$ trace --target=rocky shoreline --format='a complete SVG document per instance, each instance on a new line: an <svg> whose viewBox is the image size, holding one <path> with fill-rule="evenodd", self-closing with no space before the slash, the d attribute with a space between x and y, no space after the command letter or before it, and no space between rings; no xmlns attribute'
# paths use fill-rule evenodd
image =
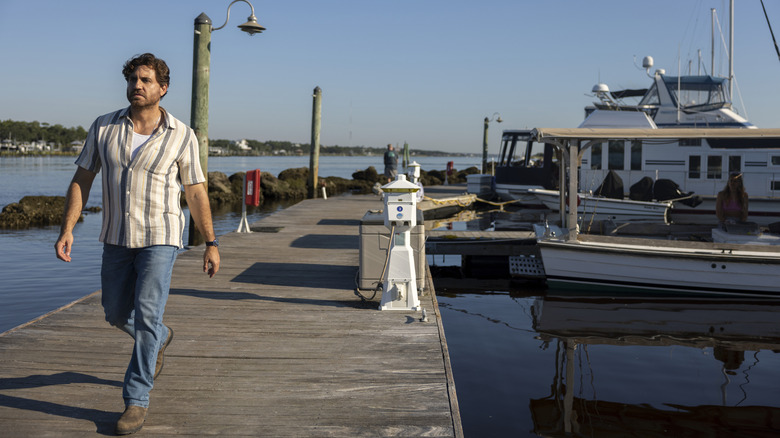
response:
<svg viewBox="0 0 780 438"><path fill-rule="evenodd" d="M21 229L60 225L65 207L65 196L26 196L18 202L6 205L0 213L0 229ZM307 195L309 169L305 167L284 170L277 176L263 171L261 178L260 203L271 202L304 200ZM212 209L241 205L243 193L243 180L245 173L241 172L228 176L221 172L208 172L208 190ZM375 167L371 166L366 169L353 173L351 180L339 177L323 177L318 179L318 184L325 187L326 192L329 196L347 193L363 194L372 193L377 184L384 185L384 176L378 173ZM422 170L420 180L424 187L444 184L446 171L427 171ZM466 183L466 175L479 173L479 168L471 167L461 171L455 170L447 181L451 183ZM89 207L87 211L94 212L100 211L100 207ZM183 193L181 204L185 204Z"/></svg>

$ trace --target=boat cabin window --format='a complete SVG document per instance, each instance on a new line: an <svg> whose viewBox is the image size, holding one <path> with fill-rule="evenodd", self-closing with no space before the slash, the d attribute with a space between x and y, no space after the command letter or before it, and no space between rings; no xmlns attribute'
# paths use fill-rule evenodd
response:
<svg viewBox="0 0 780 438"><path fill-rule="evenodd" d="M780 165L780 156L771 156L771 164L774 165Z"/></svg>
<svg viewBox="0 0 780 438"><path fill-rule="evenodd" d="M688 174L688 178L693 179L701 179L701 156L691 155L693 156L689 156Z"/></svg>
<svg viewBox="0 0 780 438"><path fill-rule="evenodd" d="M742 172L742 167L741 162L742 164L741 156L729 156L728 159L728 170L730 175L731 173L732 172Z"/></svg>
<svg viewBox="0 0 780 438"><path fill-rule="evenodd" d="M621 141L610 140L608 144L608 170L623 170L625 166L625 142L621 140Z"/></svg>
<svg viewBox="0 0 780 438"><path fill-rule="evenodd" d="M722 175L722 156L707 156L707 179L721 179Z"/></svg>
<svg viewBox="0 0 780 438"><path fill-rule="evenodd" d="M701 146L701 139L680 139L679 141L679 145L682 146Z"/></svg>
<svg viewBox="0 0 780 438"><path fill-rule="evenodd" d="M774 191L780 190L780 181L772 181L771 184L771 190Z"/></svg>
<svg viewBox="0 0 780 438"><path fill-rule="evenodd" d="M630 170L642 170L642 140L633 140L631 143L631 157Z"/></svg>
<svg viewBox="0 0 780 438"><path fill-rule="evenodd" d="M591 169L598 170L602 168L602 143L596 143L591 146L591 152L590 159Z"/></svg>

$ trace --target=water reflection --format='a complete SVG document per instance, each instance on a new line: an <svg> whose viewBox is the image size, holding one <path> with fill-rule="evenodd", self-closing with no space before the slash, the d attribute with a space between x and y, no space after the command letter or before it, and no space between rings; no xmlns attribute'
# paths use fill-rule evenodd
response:
<svg viewBox="0 0 780 438"><path fill-rule="evenodd" d="M770 302L630 299L592 299L548 296L534 300L532 325L544 345L555 347L554 362L555 372L549 394L529 400L534 433L545 436L765 436L774 435L780 426L780 411L774 397L766 397L768 382L777 382L776 355L780 350L780 302ZM612 380L610 363L603 371L596 368L605 362L593 356L615 352L612 348L688 347L712 352L710 360L720 372L720 381L714 380L715 374L701 371L699 390L709 394L720 392L718 403L710 403L712 398L702 394L702 404L678 403L678 389L663 389L667 379L663 370L649 370L644 363L633 374L638 392L632 392L632 402L617 401L619 394L631 391L627 388L617 392L599 390L595 382ZM655 366L675 371L668 363L660 362ZM770 369L761 369L768 356ZM618 374L633 373L628 369Z"/></svg>

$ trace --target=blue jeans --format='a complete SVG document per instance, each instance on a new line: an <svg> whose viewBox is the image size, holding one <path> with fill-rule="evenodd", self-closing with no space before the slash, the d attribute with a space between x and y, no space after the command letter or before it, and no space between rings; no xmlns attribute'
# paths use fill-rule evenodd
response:
<svg viewBox="0 0 780 438"><path fill-rule="evenodd" d="M168 297L173 267L179 249L174 246L153 246L142 248L133 248L104 244L101 273L102 293L102 303L105 313L106 321L129 334L135 340L133 353L124 378L123 395L126 406L134 405L148 408L149 400L149 393L153 386L153 379L158 351L167 337L168 329L162 322L164 310Z"/></svg>

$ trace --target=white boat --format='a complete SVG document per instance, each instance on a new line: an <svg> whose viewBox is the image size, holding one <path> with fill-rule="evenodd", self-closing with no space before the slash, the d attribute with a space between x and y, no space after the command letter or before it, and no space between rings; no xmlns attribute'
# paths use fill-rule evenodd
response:
<svg viewBox="0 0 780 438"><path fill-rule="evenodd" d="M640 131L654 130L666 132L654 138L632 138L620 137L630 128L615 128L615 137L593 140L582 150L578 192L582 194L596 191L610 172L615 173L631 189L641 185L643 180L650 179L660 188L659 181L674 187L673 192L661 193L656 189L650 198L661 201L696 198L698 203L675 201L670 218L675 223L716 224L715 201L718 192L724 189L730 172L742 172L745 191L749 194L749 221L765 225L780 221L780 138L754 135L758 129L724 128L687 129L683 128L655 128L648 116L642 114L649 122L634 127ZM528 189L558 190L560 186L560 164L551 145L535 141L528 130L504 132L501 153L496 171L496 192L503 200L518 200L523 204L537 204ZM618 111L595 111L581 127L596 130L604 130L621 125L616 121L631 113ZM651 199L635 197L632 189L623 195L628 199L647 201ZM702 136L674 137L679 132L699 132ZM534 160L542 153L545 157ZM637 121L635 114L631 119Z"/></svg>
<svg viewBox="0 0 780 438"><path fill-rule="evenodd" d="M584 288L601 291L651 291L655 293L735 295L758 297L780 297L780 250L770 246L727 244L609 236L579 235L574 240L554 238L540 240L539 245L548 285L557 288Z"/></svg>
<svg viewBox="0 0 780 438"><path fill-rule="evenodd" d="M675 204L671 218L675 223L716 223L715 200L718 192L725 187L730 172L742 172L745 189L750 198L749 220L765 225L780 220L780 141L747 135L755 126L733 111L727 87L728 79L709 76L669 76L659 72L654 73L652 86L645 90L625 90L610 92L606 85L598 84L593 90L600 101L586 109L586 119L580 127L603 128L618 127L617 120L626 118L626 113L639 112L648 116L653 124L637 123L633 127L667 129L691 128L712 130L742 128L746 136L732 135L721 137L714 134L706 138L667 139L662 141L607 139L600 143L594 143L582 155L580 179L582 191L592 190L612 170L630 187L645 177L670 180L677 184L681 193L695 193L703 202L697 205ZM623 99L632 95L641 95L639 102L634 105L625 104ZM635 116L632 122L639 122Z"/></svg>
<svg viewBox="0 0 780 438"><path fill-rule="evenodd" d="M655 129L660 130L690 128L710 131L706 138L700 137L643 139L607 138L589 144L582 154L579 191L583 193L594 192L611 171L616 173L629 189L646 178L677 185L679 194L653 194L653 200L667 200L694 194L701 202L675 202L670 219L677 223L716 223L715 204L717 193L723 189L731 172L742 172L745 189L750 197L749 220L764 225L780 220L780 140L773 138L760 138L748 134L757 128L733 110L726 79L712 76L668 76L660 69L652 77L651 86L646 89L610 91L606 85L600 83L592 89L600 101L586 108L586 118L579 127L595 129ZM506 130L503 135L496 171L496 194L503 199L533 204L528 188L558 190L560 164L550 145L533 141L529 130ZM743 132L744 136L731 134L722 136L713 133L722 129ZM636 104L624 103L630 97L641 97ZM623 195L627 198L636 200L630 192Z"/></svg>
<svg viewBox="0 0 780 438"><path fill-rule="evenodd" d="M611 92L606 84L600 83L593 87L592 91L599 100L585 109L586 121L594 112L640 112L648 115L658 128L752 128L756 127L733 110L728 88L728 79L707 75L686 75L674 76L666 75L664 70L657 70L652 77L651 86L646 89L622 90ZM640 97L636 104L625 103L625 98ZM646 56L645 67L649 70L652 66L652 58Z"/></svg>
<svg viewBox="0 0 780 438"><path fill-rule="evenodd" d="M584 235L578 234L575 198L567 197L569 212L564 217L562 228L568 231L563 238L559 232L555 237L543 237L538 241L547 282L560 287L589 287L598 289L663 291L673 293L737 294L747 296L780 296L780 248L769 245L752 245ZM606 139L646 140L706 138L716 135L720 138L780 139L780 130L750 129L699 130L695 129L648 129L642 130L620 129L580 129L536 129L531 134L535 140L556 145L563 157L563 169L568 169L570 163L575 163L572 174L576 175L576 163L580 162L580 148L585 149ZM575 179L568 180L568 187L562 184L565 193L576 193L579 182Z"/></svg>
<svg viewBox="0 0 780 438"><path fill-rule="evenodd" d="M669 213L672 206L672 201L637 201L625 199L616 199L596 196L589 194L579 193L577 203L578 220L582 223L589 223L593 221L632 222L648 222L669 223ZM551 211L560 211L560 191L530 188L527 192L534 195Z"/></svg>

